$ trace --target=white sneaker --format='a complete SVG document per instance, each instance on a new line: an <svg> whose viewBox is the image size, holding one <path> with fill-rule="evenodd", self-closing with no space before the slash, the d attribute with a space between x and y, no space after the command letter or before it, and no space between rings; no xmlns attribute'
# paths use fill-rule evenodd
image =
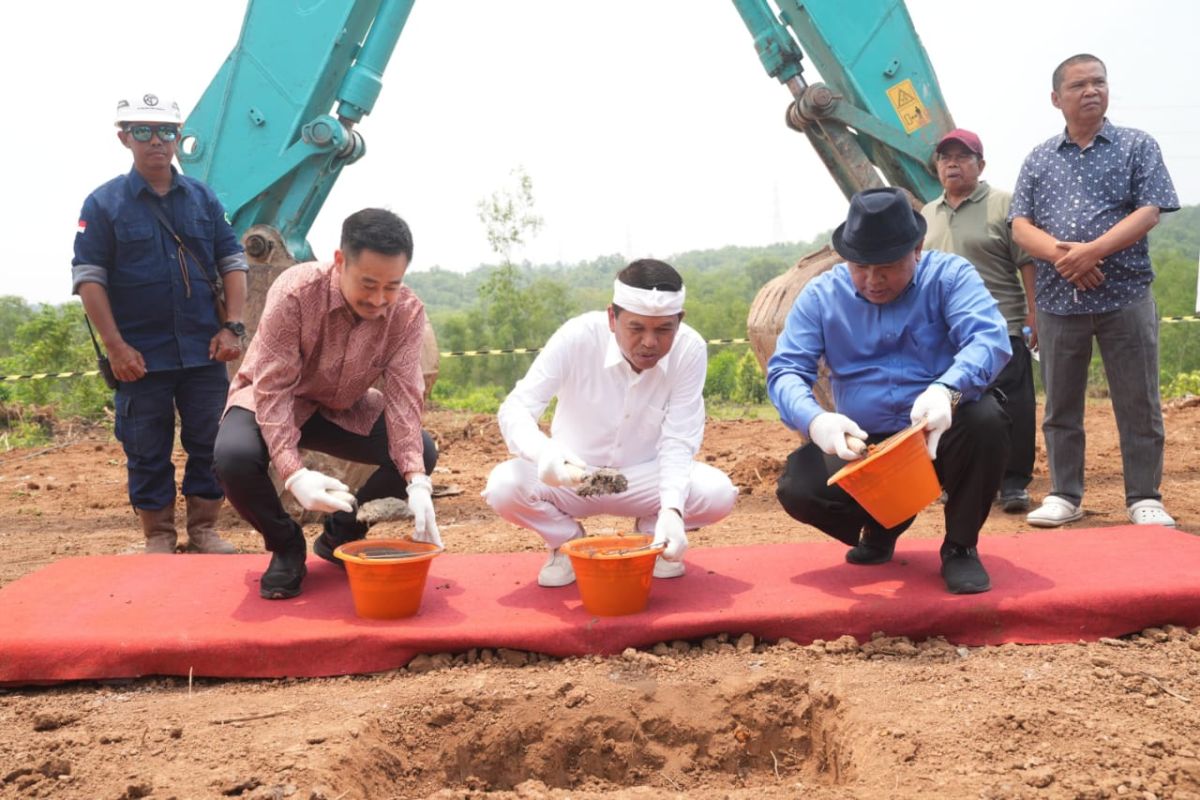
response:
<svg viewBox="0 0 1200 800"><path fill-rule="evenodd" d="M1026 518L1027 523L1036 527L1052 528L1081 519L1083 515L1082 507L1073 504L1061 497L1054 495L1048 495L1044 500L1041 506L1028 514Z"/></svg>
<svg viewBox="0 0 1200 800"><path fill-rule="evenodd" d="M1161 502L1153 499L1146 499L1135 502L1127 508L1129 518L1135 525L1159 525L1172 528L1176 526L1176 522L1165 510Z"/></svg>
<svg viewBox="0 0 1200 800"><path fill-rule="evenodd" d="M659 556L656 560L653 572L653 577L663 579L682 577L686 571L685 565L683 561L674 562L665 560L663 557Z"/></svg>
<svg viewBox="0 0 1200 800"><path fill-rule="evenodd" d="M560 587L569 585L575 582L576 578L571 561L569 556L558 549L553 549L547 561L539 571L538 584L543 587Z"/></svg>

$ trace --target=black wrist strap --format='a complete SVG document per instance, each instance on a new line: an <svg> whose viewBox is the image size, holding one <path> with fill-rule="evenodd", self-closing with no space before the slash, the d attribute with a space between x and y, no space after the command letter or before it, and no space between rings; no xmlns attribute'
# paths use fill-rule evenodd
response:
<svg viewBox="0 0 1200 800"><path fill-rule="evenodd" d="M98 344L98 341L93 328L86 313L84 314L85 322L89 331L89 333L97 358L103 358L104 356Z"/></svg>

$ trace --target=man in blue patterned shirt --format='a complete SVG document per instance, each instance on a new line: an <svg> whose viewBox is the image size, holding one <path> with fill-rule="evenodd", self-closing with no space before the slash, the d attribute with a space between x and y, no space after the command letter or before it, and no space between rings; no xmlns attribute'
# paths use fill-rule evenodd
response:
<svg viewBox="0 0 1200 800"><path fill-rule="evenodd" d="M1175 525L1161 503L1164 435L1159 391L1158 312L1150 287L1153 277L1146 234L1159 222L1160 212L1178 210L1178 199L1156 141L1143 131L1115 126L1106 117L1109 90L1105 65L1093 55L1081 54L1067 59L1054 70L1051 102L1064 113L1065 130L1035 148L1025 160L1018 179L1009 216L1014 238L1035 260L1037 317L1042 373L1046 396L1043 426L1051 477L1051 494L1026 518L1032 526L1055 527L1081 518L1084 483L1084 401L1094 336L1099 345L1119 432L1128 516L1135 524Z"/></svg>

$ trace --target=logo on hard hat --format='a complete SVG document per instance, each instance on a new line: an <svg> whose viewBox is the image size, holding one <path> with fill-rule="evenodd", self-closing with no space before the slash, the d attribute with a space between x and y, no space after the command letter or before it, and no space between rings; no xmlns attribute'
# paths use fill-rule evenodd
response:
<svg viewBox="0 0 1200 800"><path fill-rule="evenodd" d="M143 98L143 102L148 106L152 107L157 106L159 101L157 96L153 94L146 94Z"/></svg>

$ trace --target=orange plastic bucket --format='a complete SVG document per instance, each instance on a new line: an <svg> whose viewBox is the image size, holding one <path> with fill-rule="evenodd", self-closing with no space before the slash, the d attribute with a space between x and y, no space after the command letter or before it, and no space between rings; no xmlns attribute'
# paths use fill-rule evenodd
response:
<svg viewBox="0 0 1200 800"><path fill-rule="evenodd" d="M355 610L359 617L371 619L394 619L414 616L419 609L431 560L444 551L441 546L404 539L381 539L360 540L343 544L334 550L334 555L345 563Z"/></svg>
<svg viewBox="0 0 1200 800"><path fill-rule="evenodd" d="M914 516L939 496L941 489L927 449L923 420L877 444L866 458L848 464L828 479L827 485L838 484L849 494L883 527L891 528Z"/></svg>
<svg viewBox="0 0 1200 800"><path fill-rule="evenodd" d="M652 549L638 549L634 552L622 552L649 545L653 537L646 535L585 537L567 542L561 548L571 559L584 608L590 613L599 616L617 616L637 613L645 609L648 601L655 560L665 547L661 545Z"/></svg>

